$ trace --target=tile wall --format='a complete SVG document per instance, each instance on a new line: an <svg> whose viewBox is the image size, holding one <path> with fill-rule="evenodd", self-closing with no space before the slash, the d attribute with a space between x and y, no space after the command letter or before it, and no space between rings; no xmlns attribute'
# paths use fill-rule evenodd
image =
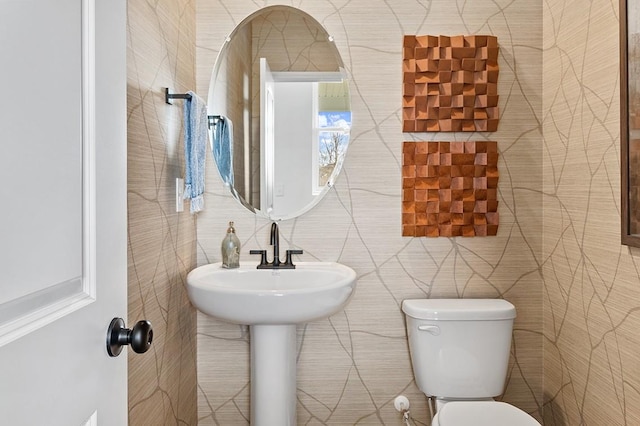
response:
<svg viewBox="0 0 640 426"><path fill-rule="evenodd" d="M352 139L341 176L335 186L313 210L294 220L281 222L281 246L305 249L303 260L339 261L357 270L359 287L349 306L339 315L298 328L298 424L321 425L402 425L392 403L396 395L405 393L411 401L413 416L419 426L429 424L425 398L415 386L408 351L404 319L399 305L406 298L443 297L502 297L513 302L518 310L508 381L504 399L541 418L542 394L542 153L542 3L525 0L506 1L478 0L471 2L397 0L389 3L382 0L284 1L314 16L333 35L351 80L353 120ZM500 126L496 133L402 133L402 41L405 34L489 34L497 36L500 44ZM498 236L489 238L402 238L401 193L402 142L406 140L498 141L500 181L498 196L500 220ZM197 339L198 361L198 416L200 425L247 425L249 417L249 344L247 327L229 325L199 314ZM207 208L198 217L198 265L221 260L219 248L229 220L233 220L243 245L241 262L254 263L248 249L267 248L269 222L245 211L225 190L210 157L207 161ZM250 13L276 2L243 0L197 0L196 68L197 92L206 97L215 58L227 34Z"/></svg>
<svg viewBox="0 0 640 426"><path fill-rule="evenodd" d="M129 351L129 424L133 426L144 425L197 425L196 392L196 342L195 338L196 314L185 293L186 274L196 265L196 220L188 213L189 207L185 202L185 212L177 214L175 208L175 178L183 176L182 101L176 100L173 106L165 105L162 87L168 87L181 92L195 88L194 56L195 32L195 3L188 0L161 0L153 3L140 0L129 0L128 5L127 64L128 84L128 285L129 300L128 319L129 326L142 319L151 320L154 330L153 345L147 353L139 355Z"/></svg>
<svg viewBox="0 0 640 426"><path fill-rule="evenodd" d="M640 425L640 293L639 250L620 245L619 41L618 37L619 9L617 0L551 0L544 3L544 41L543 124L545 140L543 152L543 194L544 234L542 268L544 276L544 421L548 426L595 425Z"/></svg>

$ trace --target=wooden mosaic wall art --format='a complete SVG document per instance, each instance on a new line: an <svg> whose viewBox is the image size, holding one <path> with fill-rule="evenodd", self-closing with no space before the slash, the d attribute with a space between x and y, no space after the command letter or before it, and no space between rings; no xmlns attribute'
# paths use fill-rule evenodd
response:
<svg viewBox="0 0 640 426"><path fill-rule="evenodd" d="M450 132L497 131L499 119L497 85L499 71L498 64L498 45L496 36L426 36L405 35L403 45L403 132Z"/></svg>
<svg viewBox="0 0 640 426"><path fill-rule="evenodd" d="M498 161L497 142L404 142L403 147L402 235L415 237L496 236L498 227L498 212L497 187L499 175L497 165Z"/></svg>

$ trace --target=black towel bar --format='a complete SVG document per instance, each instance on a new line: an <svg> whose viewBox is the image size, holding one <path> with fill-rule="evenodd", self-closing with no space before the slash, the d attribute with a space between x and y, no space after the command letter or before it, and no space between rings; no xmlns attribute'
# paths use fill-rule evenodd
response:
<svg viewBox="0 0 640 426"><path fill-rule="evenodd" d="M174 103L170 100L177 99L186 99L191 100L191 95L187 94L173 94L169 92L169 88L164 88L165 94L165 102L168 104L172 105Z"/></svg>
<svg viewBox="0 0 640 426"><path fill-rule="evenodd" d="M216 126L216 125L219 121L224 120L224 117L220 115L209 115L207 116L208 120L208 126L210 129Z"/></svg>

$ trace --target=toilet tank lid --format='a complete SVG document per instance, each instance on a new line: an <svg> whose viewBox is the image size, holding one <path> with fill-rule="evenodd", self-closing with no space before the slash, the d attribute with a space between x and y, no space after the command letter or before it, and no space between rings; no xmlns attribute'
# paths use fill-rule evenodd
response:
<svg viewBox="0 0 640 426"><path fill-rule="evenodd" d="M402 301L402 311L409 316L418 319L453 321L478 320L499 320L512 319L516 317L516 311L514 306L508 301L501 299L410 299Z"/></svg>

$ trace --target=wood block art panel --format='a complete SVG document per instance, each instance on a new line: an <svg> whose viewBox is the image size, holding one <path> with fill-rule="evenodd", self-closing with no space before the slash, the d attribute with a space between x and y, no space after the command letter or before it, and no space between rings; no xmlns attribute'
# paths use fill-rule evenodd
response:
<svg viewBox="0 0 640 426"><path fill-rule="evenodd" d="M498 162L497 141L481 141L477 142L403 142L402 191L402 235L419 237L488 236L496 236L498 227L498 212L497 187L499 174L497 166Z"/></svg>
<svg viewBox="0 0 640 426"><path fill-rule="evenodd" d="M403 43L403 132L466 132L481 131L492 132L497 131L499 118L497 84L499 71L498 64L498 49L497 37L484 35L466 36L426 36L405 35Z"/></svg>

